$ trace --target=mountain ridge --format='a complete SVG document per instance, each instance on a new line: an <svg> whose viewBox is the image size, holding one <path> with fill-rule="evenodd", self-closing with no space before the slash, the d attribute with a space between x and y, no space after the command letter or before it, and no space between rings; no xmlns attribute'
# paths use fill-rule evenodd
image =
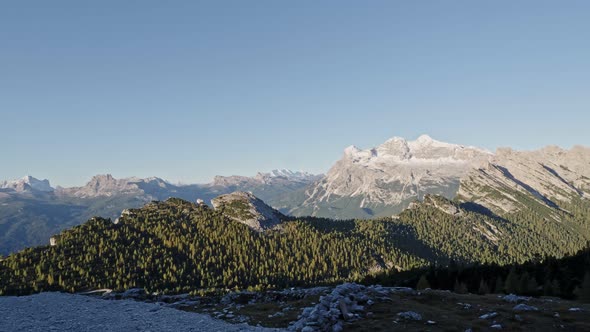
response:
<svg viewBox="0 0 590 332"><path fill-rule="evenodd" d="M279 170L258 173L253 176L216 176L212 182L205 184L173 184L158 177L117 179L110 175L96 175L83 186L67 188L51 187L48 180L38 180L33 177L0 182L0 254L20 249L27 245L44 243L47 232L55 232L97 215L115 219L125 208L138 208L151 201L176 197L191 201L201 200L208 203L216 197L236 191L251 192L269 205L283 214L298 217L307 215L337 219L395 217L417 200L424 200L426 195L439 195L445 198L458 201L499 217L524 211L535 210L545 218L557 221L563 219L573 201L590 197L590 148L579 145L568 150L553 146L531 151L518 151L507 148L498 148L494 153L475 147L438 141L425 134L412 141L394 137L377 146L364 150L353 146L345 148L342 156L326 174L316 175L301 171ZM35 183L42 191L27 183Z"/></svg>

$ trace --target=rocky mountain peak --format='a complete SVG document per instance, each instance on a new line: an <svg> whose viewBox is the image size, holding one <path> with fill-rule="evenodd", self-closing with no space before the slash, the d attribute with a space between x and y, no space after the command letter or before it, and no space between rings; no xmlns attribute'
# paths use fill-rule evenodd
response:
<svg viewBox="0 0 590 332"><path fill-rule="evenodd" d="M350 145L344 149L344 154L347 155L352 155L356 153L361 151L361 149L354 145Z"/></svg>
<svg viewBox="0 0 590 332"><path fill-rule="evenodd" d="M83 198L100 197L102 196L109 197L120 194L141 194L143 193L136 183L137 179L133 178L129 179L116 179L110 174L94 175L83 187L61 188L59 193L63 195L70 195Z"/></svg>
<svg viewBox="0 0 590 332"><path fill-rule="evenodd" d="M421 198L426 194L437 194L452 199L457 193L460 179L472 169L486 162L493 154L483 149L438 141L427 135L422 135L412 142L400 137L394 137L373 148L363 150L354 146L346 147L343 158L336 162L323 179L313 184L305 193L307 197L302 206L294 209L290 212L297 215L310 214L320 216L344 218L351 217L364 218L398 213L412 201Z"/></svg>
<svg viewBox="0 0 590 332"><path fill-rule="evenodd" d="M0 188L5 189L11 189L17 192L31 191L48 192L53 192L54 188L50 186L50 182L47 179L41 180L29 175L27 175L20 179L7 181L0 181Z"/></svg>
<svg viewBox="0 0 590 332"><path fill-rule="evenodd" d="M90 185L96 187L107 185L116 184L117 180L110 174L103 174L105 175L100 174L102 175L97 175L93 176L89 182L88 181L87 186Z"/></svg>
<svg viewBox="0 0 590 332"><path fill-rule="evenodd" d="M285 218L281 213L267 205L251 193L238 191L228 194L222 195L213 199L211 202L214 209L220 211L229 218L247 225L253 229L260 232L274 227L281 223Z"/></svg>
<svg viewBox="0 0 590 332"><path fill-rule="evenodd" d="M377 153L376 157L377 156L394 156L400 159L409 159L412 157L412 153L410 147L408 143L405 139L399 137L395 137L388 140L375 149Z"/></svg>
<svg viewBox="0 0 590 332"><path fill-rule="evenodd" d="M485 159L493 154L483 149L438 141L427 135L422 135L412 142L400 137L393 137L377 147L365 150L359 148L355 146L350 146L344 150L344 157L354 162L368 165L372 163L413 162L463 162L475 159Z"/></svg>

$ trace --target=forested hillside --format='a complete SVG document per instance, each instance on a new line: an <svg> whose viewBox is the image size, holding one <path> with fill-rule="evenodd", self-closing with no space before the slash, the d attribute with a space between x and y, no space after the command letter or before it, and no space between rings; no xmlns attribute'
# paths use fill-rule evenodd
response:
<svg viewBox="0 0 590 332"><path fill-rule="evenodd" d="M204 205L200 206L177 199L171 199L165 202L152 203L123 217L117 225L106 219L95 218L58 236L57 246L32 248L10 256L1 262L1 290L3 294L21 294L45 290L60 290L75 291L98 288L126 289L132 287L140 287L159 292L186 292L198 289L264 287L302 285L359 279L383 260L394 262L405 269L425 265L425 261L396 249L390 241L382 240L388 234L383 222L351 222L329 231L322 229L322 220L285 222L280 230L257 233L245 225L233 221Z"/></svg>
<svg viewBox="0 0 590 332"><path fill-rule="evenodd" d="M445 267L452 261L462 264L484 263L506 265L549 256L558 257L574 253L588 242L588 202L578 201L571 205L572 214L559 223L545 221L541 215L515 215L512 220L485 215L440 197L427 196L424 202L415 204L396 218L374 220L338 221L315 218L283 221L278 227L262 232L255 231L246 225L232 220L217 210L178 199L150 203L140 209L131 210L114 223L110 219L94 218L55 237L57 245L30 248L2 259L0 263L0 293L5 294L24 294L47 290L77 291L101 288L123 289L141 287L153 292L173 293L234 288L238 289L320 284L359 280L387 271L391 274L436 264Z"/></svg>

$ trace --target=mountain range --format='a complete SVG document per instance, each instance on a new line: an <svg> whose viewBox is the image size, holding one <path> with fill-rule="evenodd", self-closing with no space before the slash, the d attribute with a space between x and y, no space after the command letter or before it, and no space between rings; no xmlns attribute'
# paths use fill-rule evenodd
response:
<svg viewBox="0 0 590 332"><path fill-rule="evenodd" d="M116 219L123 209L140 207L151 201L176 197L191 201L199 200L208 203L217 196L238 191L251 193L285 215L322 217L338 219L391 217L400 213L417 200L424 200L426 195L435 195L455 201L470 209L500 218L532 210L541 211L544 218L559 222L564 215L571 214L570 205L577 200L586 200L590 194L590 148L578 146L568 150L552 146L535 151L517 151L507 148L500 148L494 153L475 147L437 141L424 134L412 142L396 136L373 148L363 149L353 146L346 148L342 157L323 176L285 170L276 170L251 176L216 176L210 184L175 185L157 177L116 179L109 175L96 175L84 186L71 188L51 187L48 180L39 180L29 176L17 180L0 182L0 254L5 254L28 246L46 243L48 235L80 223L94 215Z"/></svg>
<svg viewBox="0 0 590 332"><path fill-rule="evenodd" d="M259 173L253 177L237 176L216 176L213 182L206 184L175 185L156 177L142 179L134 177L121 179L116 179L111 175L96 175L83 186L67 188L51 187L48 180L39 180L31 176L27 176L21 179L0 182L0 254L6 254L33 245L46 244L48 234L54 234L64 229L77 225L94 216L100 216L113 219L117 218L124 209L140 207L154 200L163 200L173 197L194 201L199 200L209 203L215 197L237 191L252 192L262 199L271 203L274 207L284 210L289 210L291 197L321 177L309 173L284 170L275 170L267 173Z"/></svg>

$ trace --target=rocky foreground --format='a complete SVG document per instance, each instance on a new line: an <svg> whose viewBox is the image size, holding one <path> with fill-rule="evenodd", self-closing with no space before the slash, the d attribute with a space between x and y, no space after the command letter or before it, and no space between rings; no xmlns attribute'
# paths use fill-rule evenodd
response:
<svg viewBox="0 0 590 332"><path fill-rule="evenodd" d="M191 331L273 331L274 329L249 326L245 324L231 324L203 314L185 312L153 303L148 303L131 300L109 301L88 296L59 293L43 293L34 295L19 297L0 297L0 332L27 331L31 332L44 331L95 331L99 332L120 331L172 331L176 332Z"/></svg>
<svg viewBox="0 0 590 332"><path fill-rule="evenodd" d="M309 332L320 331L487 331L503 330L516 331L590 331L590 305L556 298L534 298L512 295L489 295L458 294L447 291L426 290L420 291L403 287L366 286L350 283L346 283L335 287L321 287L259 292L235 292L220 296L165 295L147 294L141 289L132 289L120 294L104 290L85 295L77 295L58 293L45 293L21 297L0 297L0 331L126 331L130 330L149 331L265 331L280 330Z"/></svg>
<svg viewBox="0 0 590 332"><path fill-rule="evenodd" d="M228 325L237 328L246 328L246 325L307 332L324 331L488 331L496 330L525 331L554 331L559 330L590 331L590 305L556 298L535 298L512 295L490 294L486 295L458 294L447 291L429 290L418 291L404 287L384 287L377 285L367 286L351 283L346 283L334 287L296 288L275 291L253 292L245 291L216 296L166 295L147 294L141 289L134 289L121 293L105 293L101 297L115 303L132 299L143 302L151 302L163 308L171 308L208 315L235 325Z"/></svg>

